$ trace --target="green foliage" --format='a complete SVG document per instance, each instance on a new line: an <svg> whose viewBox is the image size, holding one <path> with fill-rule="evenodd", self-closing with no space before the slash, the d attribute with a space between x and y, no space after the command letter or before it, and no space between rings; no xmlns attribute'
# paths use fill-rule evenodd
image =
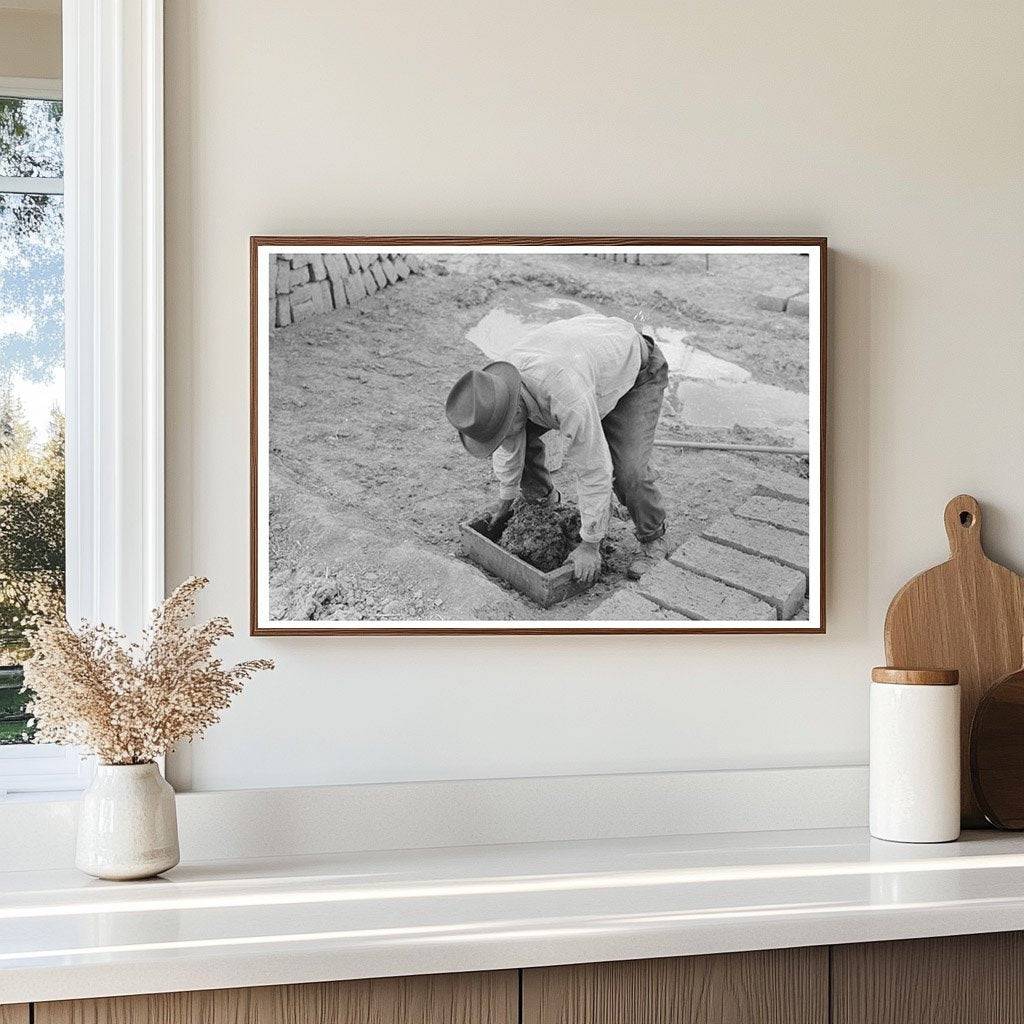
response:
<svg viewBox="0 0 1024 1024"><path fill-rule="evenodd" d="M38 614L62 614L65 582L65 542L64 419L55 411L48 436L41 448L32 446L31 432L18 400L9 394L0 399L0 665L16 665L31 653L26 639L25 628ZM21 712L28 695L18 693L15 707L12 683L20 681L20 674L0 669L0 743L23 741L26 717Z"/></svg>
<svg viewBox="0 0 1024 1024"><path fill-rule="evenodd" d="M0 745L7 743L21 743L31 739L34 729L24 708L29 695L22 691L23 681L23 673L20 666L0 668Z"/></svg>
<svg viewBox="0 0 1024 1024"><path fill-rule="evenodd" d="M55 416L48 439L39 454L14 440L0 455L0 582L6 573L25 579L39 573L62 576L65 558L64 541L64 434L62 417Z"/></svg>

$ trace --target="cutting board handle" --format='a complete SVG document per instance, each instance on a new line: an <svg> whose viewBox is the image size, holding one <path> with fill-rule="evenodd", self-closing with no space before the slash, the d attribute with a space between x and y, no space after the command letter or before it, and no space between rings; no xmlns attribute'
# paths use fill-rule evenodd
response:
<svg viewBox="0 0 1024 1024"><path fill-rule="evenodd" d="M946 506L944 514L945 527L952 557L971 556L984 557L981 536L981 509L979 503L973 496L962 494L951 499Z"/></svg>

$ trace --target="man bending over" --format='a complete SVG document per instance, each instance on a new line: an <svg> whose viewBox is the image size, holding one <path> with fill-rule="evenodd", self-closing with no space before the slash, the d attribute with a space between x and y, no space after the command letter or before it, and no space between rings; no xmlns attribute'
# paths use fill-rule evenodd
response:
<svg viewBox="0 0 1024 1024"><path fill-rule="evenodd" d="M591 583L601 571L600 542L607 532L612 490L631 516L643 554L629 569L634 579L665 555L665 510L649 464L668 376L666 359L653 339L623 319L596 314L587 314L542 325L529 333L508 355L508 361L493 362L458 379L447 398L446 414L468 452L479 458L490 458L500 489L500 501L490 514L492 528L507 522L514 497L544 504L556 504L560 499L546 466L542 435L552 429L564 437L566 458L576 473L582 542L569 555L577 579Z"/></svg>

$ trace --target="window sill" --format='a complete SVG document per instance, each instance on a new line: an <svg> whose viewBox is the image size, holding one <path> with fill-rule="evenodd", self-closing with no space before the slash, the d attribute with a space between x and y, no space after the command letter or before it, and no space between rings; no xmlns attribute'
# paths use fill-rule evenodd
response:
<svg viewBox="0 0 1024 1024"><path fill-rule="evenodd" d="M13 744L0 746L0 804L14 801L27 802L69 799L88 786L93 774L94 758L82 755L77 749L47 744Z"/></svg>

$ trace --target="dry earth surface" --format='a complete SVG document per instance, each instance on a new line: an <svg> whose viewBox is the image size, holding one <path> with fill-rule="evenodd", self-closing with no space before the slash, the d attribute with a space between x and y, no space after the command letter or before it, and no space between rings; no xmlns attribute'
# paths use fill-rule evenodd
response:
<svg viewBox="0 0 1024 1024"><path fill-rule="evenodd" d="M664 267L638 267L576 255L471 255L426 261L425 271L348 308L271 332L270 347L269 553L271 613L274 620L580 620L613 591L628 587L624 573L637 548L623 510L616 508L601 578L589 592L544 611L461 557L457 523L498 500L490 466L467 455L443 415L446 394L459 375L488 361L465 336L492 309L531 310L533 318L573 315L564 311L537 312L554 297L581 302L598 311L631 319L641 310L653 324L685 331L687 343L748 369L757 381L805 393L808 386L807 319L756 309L755 295L774 285L807 283L807 259L791 255L710 257L683 257ZM752 494L761 478L780 470L807 476L807 461L793 457L657 449L654 462L670 516L670 541L678 543ZM660 434L687 439L791 443L768 429L687 427L684 412L667 402ZM564 469L555 478L564 495L574 497L574 486Z"/></svg>

